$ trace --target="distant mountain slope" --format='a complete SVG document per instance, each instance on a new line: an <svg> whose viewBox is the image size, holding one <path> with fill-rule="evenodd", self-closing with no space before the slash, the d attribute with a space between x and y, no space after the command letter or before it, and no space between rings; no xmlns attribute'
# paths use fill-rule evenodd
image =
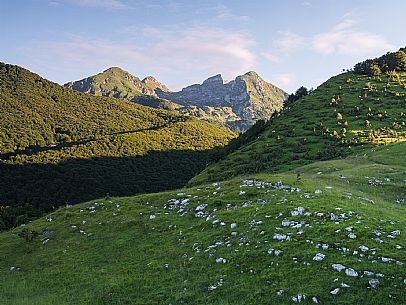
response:
<svg viewBox="0 0 406 305"><path fill-rule="evenodd" d="M80 93L51 82L21 67L0 63L0 205L16 205L29 203L44 211L56 206L75 203L107 195L128 195L137 193L163 190L182 186L208 163L208 150L214 147L225 145L234 135L225 128L173 112L149 108L123 100Z"/></svg>
<svg viewBox="0 0 406 305"><path fill-rule="evenodd" d="M157 88L164 92L169 91L167 87L159 82L154 77L149 76L141 80L138 77L134 76L118 67L111 67L103 72L93 76L91 76L81 80L65 84L65 86L80 92L89 93L100 96L105 96L119 98L124 98L130 100L136 97L147 95L156 97L155 90Z"/></svg>
<svg viewBox="0 0 406 305"><path fill-rule="evenodd" d="M64 85L77 91L100 95L126 99L143 105L147 105L155 108L175 110L187 115L194 116L207 121L222 124L234 130L247 130L257 119L269 119L273 113L280 110L287 95L284 91L271 84L264 81L257 73L252 71L238 77L232 81L225 84L220 75L209 78L200 85L196 84L185 88L179 92L172 92L151 76L141 80L127 72L115 67L98 74L79 81L69 83Z"/></svg>
<svg viewBox="0 0 406 305"><path fill-rule="evenodd" d="M363 147L378 144L384 144L406 140L406 112L405 107L406 85L406 71L391 71L384 74L373 76L347 72L331 78L307 96L291 103L287 103L285 109L262 127L262 132L256 133L249 139L243 135L224 150L224 154L219 162L208 167L199 175L192 180L196 183L207 181L218 181L232 176L249 172L276 171L292 168L319 160L325 160L361 152ZM244 143L238 146L239 141Z"/></svg>

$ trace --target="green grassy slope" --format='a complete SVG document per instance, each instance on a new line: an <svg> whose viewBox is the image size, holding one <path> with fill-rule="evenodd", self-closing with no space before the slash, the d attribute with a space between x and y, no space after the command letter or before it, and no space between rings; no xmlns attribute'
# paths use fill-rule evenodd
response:
<svg viewBox="0 0 406 305"><path fill-rule="evenodd" d="M208 163L208 150L214 147L225 145L234 134L219 126L173 112L149 108L118 99L94 96L77 92L46 80L27 70L14 65L0 64L0 206L9 205L31 204L44 211L48 211L54 206L77 203L109 194L118 196L177 188L182 186Z"/></svg>
<svg viewBox="0 0 406 305"><path fill-rule="evenodd" d="M150 76L142 80L126 71L125 71L118 67L112 67L94 76L91 76L81 80L65 84L65 86L80 92L90 93L99 96L105 96L118 98L122 98L130 100L137 97L150 96L156 96L155 89L158 88L164 91L169 91L168 88L160 83L154 78Z"/></svg>
<svg viewBox="0 0 406 305"><path fill-rule="evenodd" d="M406 143L399 143L367 151L363 156L315 163L279 174L246 174L227 181L169 192L124 198L101 199L67 208L62 208L38 220L12 231L0 233L0 303L13 305L86 304L294 304L294 298L304 304L313 304L313 297L321 304L406 304L406 271L406 207L404 203L406 196ZM245 179L255 179L257 186L247 186ZM344 269L335 271L332 264L342 264Z"/></svg>
<svg viewBox="0 0 406 305"><path fill-rule="evenodd" d="M364 75L359 75L349 72L332 77L313 92L301 99L287 106L281 114L271 119L267 124L264 131L255 139L206 169L191 181L197 183L220 180L240 174L250 172L272 172L290 169L319 160L325 160L357 153L370 145L391 143L406 140L406 98L406 73L388 74L373 77Z"/></svg>

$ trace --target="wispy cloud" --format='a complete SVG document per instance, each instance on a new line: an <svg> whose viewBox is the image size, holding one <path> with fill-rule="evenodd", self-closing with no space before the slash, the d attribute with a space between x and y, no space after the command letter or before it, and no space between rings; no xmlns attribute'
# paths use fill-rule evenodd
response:
<svg viewBox="0 0 406 305"><path fill-rule="evenodd" d="M318 33L312 36L304 36L290 31L280 32L279 37L273 43L273 47L262 55L271 62L282 62L286 59L293 53L299 50L312 51L324 55L347 55L361 57L371 55L389 50L395 48L383 36L366 31L362 31L358 29L356 21L349 15L345 15L343 20L337 24L331 29L327 31Z"/></svg>
<svg viewBox="0 0 406 305"><path fill-rule="evenodd" d="M227 6L223 4L222 4L216 7L216 13L214 17L214 19L216 19L220 21L228 21L241 22L245 22L250 21L250 17L245 15L240 15L234 14L232 10Z"/></svg>
<svg viewBox="0 0 406 305"><path fill-rule="evenodd" d="M281 57L274 53L269 51L265 52L263 52L260 54L270 62L275 63L280 63L282 61Z"/></svg>
<svg viewBox="0 0 406 305"><path fill-rule="evenodd" d="M34 53L30 48L31 57L37 66L48 65L51 61L54 69L66 69L70 71L95 71L103 69L109 66L120 66L134 73L148 73L160 76L166 75L167 79L173 80L191 74L208 76L222 72L224 77L229 79L254 68L256 61L253 49L255 42L249 34L242 32L232 31L211 27L196 26L188 28L180 27L173 27L159 28L147 27L140 29L134 28L134 38L126 41L116 41L73 35L67 37L66 41L58 42L41 42L36 45ZM127 34L131 38L131 29L127 29Z"/></svg>
<svg viewBox="0 0 406 305"><path fill-rule="evenodd" d="M317 35L312 39L311 43L314 50L322 54L336 54L334 53L349 55L362 56L381 51L386 51L394 47L382 36L368 32L357 30L355 21L351 19L345 19L338 24L331 30Z"/></svg>
<svg viewBox="0 0 406 305"><path fill-rule="evenodd" d="M307 42L306 38L294 33L290 31L286 31L282 32L279 32L280 37L275 43L276 48L281 52L285 53L294 50L301 48L305 46Z"/></svg>
<svg viewBox="0 0 406 305"><path fill-rule="evenodd" d="M270 77L272 83L277 84L279 87L284 88L293 88L293 86L296 82L297 81L296 76L294 73L282 73L280 74L275 74Z"/></svg>
<svg viewBox="0 0 406 305"><path fill-rule="evenodd" d="M54 0L47 3L51 6L58 6L62 4L70 4L88 7L96 7L110 9L119 9L130 8L127 4L120 0Z"/></svg>

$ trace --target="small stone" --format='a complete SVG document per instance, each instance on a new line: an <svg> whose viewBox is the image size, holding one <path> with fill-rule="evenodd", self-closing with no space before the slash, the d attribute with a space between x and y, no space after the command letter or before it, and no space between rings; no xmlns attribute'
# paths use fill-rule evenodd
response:
<svg viewBox="0 0 406 305"><path fill-rule="evenodd" d="M337 288L335 289L329 292L331 293L329 294L336 295L339 293L340 289L341 288Z"/></svg>
<svg viewBox="0 0 406 305"><path fill-rule="evenodd" d="M282 253L282 251L280 250L275 250L274 253L276 256L280 256Z"/></svg>
<svg viewBox="0 0 406 305"><path fill-rule="evenodd" d="M316 297L312 297L312 299L313 303L318 304L318 299Z"/></svg>
<svg viewBox="0 0 406 305"><path fill-rule="evenodd" d="M354 233L350 233L349 235L348 233L348 237L351 239L356 239L357 237Z"/></svg>
<svg viewBox="0 0 406 305"><path fill-rule="evenodd" d="M332 264L332 268L336 271L340 272L346 268L344 265L340 264Z"/></svg>
<svg viewBox="0 0 406 305"><path fill-rule="evenodd" d="M273 239L280 240L278 241L284 240L288 237L284 234L282 234L276 233L275 235L274 233Z"/></svg>
<svg viewBox="0 0 406 305"><path fill-rule="evenodd" d="M278 290L277 293L277 295L281 295L284 294L284 290Z"/></svg>
<svg viewBox="0 0 406 305"><path fill-rule="evenodd" d="M381 257L382 262L389 262L393 260L391 258Z"/></svg>
<svg viewBox="0 0 406 305"><path fill-rule="evenodd" d="M370 249L366 246L363 245L359 247L360 250L364 252L369 250Z"/></svg>
<svg viewBox="0 0 406 305"><path fill-rule="evenodd" d="M347 268L345 271L345 272L347 276L356 277L358 276L358 274L355 270L351 268Z"/></svg>
<svg viewBox="0 0 406 305"><path fill-rule="evenodd" d="M396 230L390 233L392 234L390 235L397 236L401 234L400 230Z"/></svg>
<svg viewBox="0 0 406 305"><path fill-rule="evenodd" d="M379 280L377 279L371 279L369 280L369 284L372 288L376 288L379 283Z"/></svg>
<svg viewBox="0 0 406 305"><path fill-rule="evenodd" d="M156 218L156 216L154 215L150 215L149 219L152 220Z"/></svg>
<svg viewBox="0 0 406 305"><path fill-rule="evenodd" d="M230 226L232 230L233 229L237 227L237 224L236 223L232 223Z"/></svg>
<svg viewBox="0 0 406 305"><path fill-rule="evenodd" d="M325 257L325 255L321 253L317 253L313 258L314 261L318 261L318 262L322 261Z"/></svg>
<svg viewBox="0 0 406 305"><path fill-rule="evenodd" d="M282 222L282 226L287 227L291 225L291 221L287 220L283 220Z"/></svg>

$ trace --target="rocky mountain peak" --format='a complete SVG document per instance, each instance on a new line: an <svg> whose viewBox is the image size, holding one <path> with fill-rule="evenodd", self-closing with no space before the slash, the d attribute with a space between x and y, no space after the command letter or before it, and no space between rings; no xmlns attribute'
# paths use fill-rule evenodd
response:
<svg viewBox="0 0 406 305"><path fill-rule="evenodd" d="M254 71L250 71L243 75L237 76L235 80L225 83L221 75L218 74L207 79L200 85L198 84L187 87L178 92L157 92L158 96L160 97L182 105L193 105L199 107L207 106L214 107L230 107L237 117L241 120L252 121L269 118L275 111L279 111L282 107L287 94L282 90L271 84L266 82Z"/></svg>
<svg viewBox="0 0 406 305"><path fill-rule="evenodd" d="M102 73L110 73L114 74L121 73L127 73L129 72L125 71L119 67L113 66L115 67L111 67L103 71Z"/></svg>
<svg viewBox="0 0 406 305"><path fill-rule="evenodd" d="M260 77L256 71L249 71L244 74L246 76L250 76L258 78L260 78Z"/></svg>
<svg viewBox="0 0 406 305"><path fill-rule="evenodd" d="M165 92L170 92L171 90L167 87L161 83L155 78L152 76L146 76L141 82L143 83L150 88L154 90L157 89L158 89Z"/></svg>
<svg viewBox="0 0 406 305"><path fill-rule="evenodd" d="M224 83L223 79L221 75L222 74L217 74L217 75L210 77L203 82L202 84L203 86L206 85L214 86L219 85L223 85Z"/></svg>

